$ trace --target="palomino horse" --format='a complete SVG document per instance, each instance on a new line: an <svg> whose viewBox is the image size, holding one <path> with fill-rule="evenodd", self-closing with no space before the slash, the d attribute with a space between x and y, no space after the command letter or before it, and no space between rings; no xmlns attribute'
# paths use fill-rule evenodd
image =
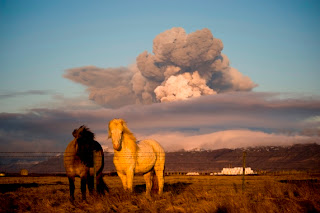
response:
<svg viewBox="0 0 320 213"><path fill-rule="evenodd" d="M80 126L79 128L74 130L72 134L73 134L74 138L69 144L66 149L64 155L64 164L69 181L70 195L70 200L74 202L74 196L75 186L74 182L77 175L81 178L81 185L82 199L86 201L86 185L88 185L89 192L92 193L94 188L94 169L96 172L97 192L100 194L104 194L104 190L108 190L108 189L103 180L102 172L104 165L104 156L103 151L101 146L98 142L94 140L94 134L85 126ZM95 164L95 169L93 168Z"/></svg>
<svg viewBox="0 0 320 213"><path fill-rule="evenodd" d="M109 131L108 129L109 136L112 140L114 151L114 158L113 160L117 173L121 180L123 185L123 188L132 192L133 182L133 178L134 174L143 174L146 182L146 195L149 196L153 183L158 183L158 193L162 195L164 183L164 175L165 153L162 147L154 140L144 140L138 143L137 145L135 136L131 132L128 128L126 122L122 119L114 119L109 122ZM152 177L155 175L157 177Z"/></svg>

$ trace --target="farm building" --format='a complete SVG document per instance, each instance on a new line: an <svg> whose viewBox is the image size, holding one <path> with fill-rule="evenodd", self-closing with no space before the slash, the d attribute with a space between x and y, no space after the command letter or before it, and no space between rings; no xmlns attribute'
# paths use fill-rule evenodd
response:
<svg viewBox="0 0 320 213"><path fill-rule="evenodd" d="M216 175L242 175L243 173L243 168L241 167L236 167L232 168L223 168L221 172L217 173L213 173ZM254 174L256 174L256 172L254 172L250 167L246 167L248 168L245 168L245 175Z"/></svg>
<svg viewBox="0 0 320 213"><path fill-rule="evenodd" d="M23 176L28 176L28 170L24 169L23 168L20 172L20 175Z"/></svg>
<svg viewBox="0 0 320 213"><path fill-rule="evenodd" d="M189 172L185 175L192 176L194 176L201 175L197 172Z"/></svg>
<svg viewBox="0 0 320 213"><path fill-rule="evenodd" d="M167 176L172 175L185 175L188 173L184 172L165 172L166 177Z"/></svg>

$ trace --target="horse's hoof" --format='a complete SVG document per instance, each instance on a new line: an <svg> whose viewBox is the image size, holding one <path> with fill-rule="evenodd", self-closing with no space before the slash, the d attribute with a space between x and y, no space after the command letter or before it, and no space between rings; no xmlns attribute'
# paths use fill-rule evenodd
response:
<svg viewBox="0 0 320 213"><path fill-rule="evenodd" d="M151 201L152 199L151 195L149 194L151 193L147 194L146 194L145 198L146 196L146 200Z"/></svg>
<svg viewBox="0 0 320 213"><path fill-rule="evenodd" d="M85 199L81 201L83 202L81 203L85 204L89 204L87 200Z"/></svg>
<svg viewBox="0 0 320 213"><path fill-rule="evenodd" d="M73 205L75 200L73 197L70 197L69 200Z"/></svg>
<svg viewBox="0 0 320 213"><path fill-rule="evenodd" d="M89 192L89 195L92 196L96 196L97 194L97 192L93 191Z"/></svg>
<svg viewBox="0 0 320 213"><path fill-rule="evenodd" d="M99 196L104 196L105 194L104 190L100 190L102 191L98 191L97 194Z"/></svg>

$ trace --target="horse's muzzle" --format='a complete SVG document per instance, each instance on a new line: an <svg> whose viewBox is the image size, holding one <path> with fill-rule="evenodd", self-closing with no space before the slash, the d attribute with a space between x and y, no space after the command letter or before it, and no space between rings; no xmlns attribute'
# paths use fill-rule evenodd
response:
<svg viewBox="0 0 320 213"><path fill-rule="evenodd" d="M121 147L121 143L120 142L114 143L113 141L113 147L116 151L120 151Z"/></svg>
<svg viewBox="0 0 320 213"><path fill-rule="evenodd" d="M112 133L112 139L113 147L116 151L120 151L121 149L122 133L121 131L113 130Z"/></svg>

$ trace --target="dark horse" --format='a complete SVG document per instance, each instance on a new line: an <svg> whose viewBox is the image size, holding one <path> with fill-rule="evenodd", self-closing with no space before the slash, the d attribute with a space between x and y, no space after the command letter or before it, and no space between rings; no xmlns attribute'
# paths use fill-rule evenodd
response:
<svg viewBox="0 0 320 213"><path fill-rule="evenodd" d="M75 186L74 182L76 176L81 178L81 187L82 199L86 201L86 185L88 185L89 192L92 194L94 187L94 164L95 164L97 191L100 194L104 194L104 190L109 190L103 180L102 172L104 165L104 156L103 151L101 146L98 142L94 140L94 133L91 132L90 129L83 125L73 131L74 139L70 142L65 151L64 156L64 164L69 181L70 193L70 200L74 202L74 196ZM95 156L95 159L92 158Z"/></svg>

